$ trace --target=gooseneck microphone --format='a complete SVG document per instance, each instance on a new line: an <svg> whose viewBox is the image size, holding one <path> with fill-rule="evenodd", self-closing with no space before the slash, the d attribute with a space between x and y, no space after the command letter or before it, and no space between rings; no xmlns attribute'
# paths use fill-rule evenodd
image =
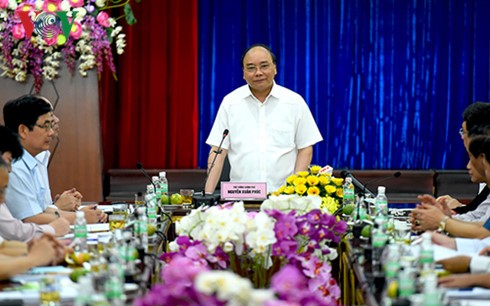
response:
<svg viewBox="0 0 490 306"><path fill-rule="evenodd" d="M212 151L216 154L215 155L208 169L207 170L206 176L204 181L204 185L202 190L202 194L204 197L205 193L205 188L209 175L215 164L218 154L220 154L222 153L222 149L221 148L223 143L225 139L228 135L230 130L226 129L223 132L222 138L217 149L218 150Z"/></svg>
<svg viewBox="0 0 490 306"><path fill-rule="evenodd" d="M370 193L374 196L377 196L371 192L367 189L367 186L375 184L375 183L378 184L385 181L393 178L397 178L401 176L401 172L397 171L391 175L375 179L368 181L364 186L365 189L361 192L364 193L368 192Z"/></svg>
<svg viewBox="0 0 490 306"><path fill-rule="evenodd" d="M140 170L153 186L155 191L156 191L156 186L153 182L153 181L147 172L144 168L141 162L137 162L136 167Z"/></svg>
<svg viewBox="0 0 490 306"><path fill-rule="evenodd" d="M345 169L341 171L341 176L344 180L347 177L351 177L353 185L357 188L359 192L364 194L368 193L374 197L377 195L371 191L367 188L368 185L372 185L374 183L379 183L393 178L397 178L401 176L401 172L397 171L391 175L375 179L369 181L365 184L363 184L354 177L349 171Z"/></svg>

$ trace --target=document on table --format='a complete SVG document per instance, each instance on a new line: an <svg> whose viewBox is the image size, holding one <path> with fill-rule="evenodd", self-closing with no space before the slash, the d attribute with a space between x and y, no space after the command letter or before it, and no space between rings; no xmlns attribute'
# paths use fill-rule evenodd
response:
<svg viewBox="0 0 490 306"><path fill-rule="evenodd" d="M446 297L452 299L474 299L478 300L483 299L490 299L490 289L483 288L479 287L474 288L452 289L447 290L445 294ZM487 306L488 304L488 300L487 300L486 304Z"/></svg>

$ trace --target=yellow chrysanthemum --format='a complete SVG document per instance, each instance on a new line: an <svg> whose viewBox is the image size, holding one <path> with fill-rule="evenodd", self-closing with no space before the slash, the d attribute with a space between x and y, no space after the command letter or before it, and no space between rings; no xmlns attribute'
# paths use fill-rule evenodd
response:
<svg viewBox="0 0 490 306"><path fill-rule="evenodd" d="M320 193L320 189L318 187L314 186L308 188L307 193L309 195L319 195Z"/></svg>
<svg viewBox="0 0 490 306"><path fill-rule="evenodd" d="M321 208L323 211L327 211L328 213L333 214L339 207L339 205L337 201L335 201L335 199L331 197L323 197L322 200Z"/></svg>
<svg viewBox="0 0 490 306"><path fill-rule="evenodd" d="M274 196L279 196L281 193L277 191L273 192L270 194Z"/></svg>
<svg viewBox="0 0 490 306"><path fill-rule="evenodd" d="M301 172L297 172L297 175L300 177L307 177L310 173L307 171L299 171Z"/></svg>
<svg viewBox="0 0 490 306"><path fill-rule="evenodd" d="M297 178L293 181L293 185L297 186L301 185L305 185L306 183L306 179L303 177L299 177Z"/></svg>
<svg viewBox="0 0 490 306"><path fill-rule="evenodd" d="M306 179L308 183L310 186L314 186L318 185L319 181L319 178L317 176L311 175L306 178Z"/></svg>
<svg viewBox="0 0 490 306"><path fill-rule="evenodd" d="M328 185L324 187L326 192L328 193L326 194L330 194L328 195L335 193L337 189L337 188L331 185Z"/></svg>
<svg viewBox="0 0 490 306"><path fill-rule="evenodd" d="M343 182L343 179L341 178L333 178L331 179L334 184L338 186L342 186Z"/></svg>
<svg viewBox="0 0 490 306"><path fill-rule="evenodd" d="M284 191L285 194L293 194L295 191L295 187L293 186L287 186Z"/></svg>
<svg viewBox="0 0 490 306"><path fill-rule="evenodd" d="M304 185L297 185L295 189L295 191L298 195L302 195L307 191L307 187L303 184Z"/></svg>
<svg viewBox="0 0 490 306"><path fill-rule="evenodd" d="M337 196L343 198L343 188L337 188L336 193Z"/></svg>
<svg viewBox="0 0 490 306"><path fill-rule="evenodd" d="M293 183L296 178L297 180L297 176L293 174L294 175L290 175L286 180L287 184L291 184Z"/></svg>
<svg viewBox="0 0 490 306"><path fill-rule="evenodd" d="M318 173L321 169L321 167L316 165L312 166L311 165L310 170L311 174L315 175L318 174Z"/></svg>
<svg viewBox="0 0 490 306"><path fill-rule="evenodd" d="M324 176L320 176L319 179L320 184L323 185L328 185L326 184L330 183L330 177Z"/></svg>
<svg viewBox="0 0 490 306"><path fill-rule="evenodd" d="M279 194L283 193L286 187L285 185L284 185L280 187L276 192Z"/></svg>

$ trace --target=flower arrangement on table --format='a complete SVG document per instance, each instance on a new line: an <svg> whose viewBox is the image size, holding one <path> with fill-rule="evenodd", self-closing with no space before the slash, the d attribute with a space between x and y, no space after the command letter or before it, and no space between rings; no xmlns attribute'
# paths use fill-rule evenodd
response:
<svg viewBox="0 0 490 306"><path fill-rule="evenodd" d="M161 272L162 283L154 285L147 295L137 300L135 305L274 305L337 305L340 294L339 286L331 274L330 261L337 256L336 250L329 245L338 243L346 230L346 223L318 209L320 201L317 197L306 197L292 196L290 200L285 196L281 196L284 207L296 201L298 207L310 207L300 212L295 210L280 211L276 209L270 210L263 204L260 212L246 212L243 202L194 210L176 224L177 239L169 244L171 252L161 256L166 263Z"/></svg>
<svg viewBox="0 0 490 306"><path fill-rule="evenodd" d="M343 178L336 178L332 175L333 171L333 168L329 166L321 167L313 164L308 171L299 172L290 176L286 180L286 185L281 186L278 190L272 193L272 195L278 195L285 194L287 195L296 194L300 196L311 195L317 195L321 197L322 201L321 207L324 211L328 211L331 215L340 207L343 197Z"/></svg>
<svg viewBox="0 0 490 306"><path fill-rule="evenodd" d="M115 41L117 53L122 54L126 45L125 35L122 31L122 26L117 24L117 19L109 16L109 12L115 12L117 7L124 7L124 15L129 25L136 22L130 6L130 0L0 0L0 63L3 71L2 76L14 79L19 82L25 82L29 74L33 74L35 90L39 92L43 83L43 79L52 80L57 77L61 59L63 58L69 71L73 75L78 61L78 71L83 76L87 76L87 71L95 68L100 75L106 63L114 75L116 71L111 45Z"/></svg>

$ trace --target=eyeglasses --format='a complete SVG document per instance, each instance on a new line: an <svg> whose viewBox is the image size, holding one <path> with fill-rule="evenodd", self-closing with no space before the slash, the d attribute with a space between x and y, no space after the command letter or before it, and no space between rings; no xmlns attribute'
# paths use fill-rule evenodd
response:
<svg viewBox="0 0 490 306"><path fill-rule="evenodd" d="M460 128L459 133L462 138L466 133L463 129L464 128Z"/></svg>
<svg viewBox="0 0 490 306"><path fill-rule="evenodd" d="M267 62L265 63L261 63L258 67L254 65L247 65L245 68L246 71L250 73L254 73L259 69L262 71L267 71L271 69L272 65L271 63Z"/></svg>
<svg viewBox="0 0 490 306"><path fill-rule="evenodd" d="M38 124L34 124L34 126L44 129L47 132L49 132L49 130L53 129L54 125L54 122L46 122L46 123L42 125Z"/></svg>

